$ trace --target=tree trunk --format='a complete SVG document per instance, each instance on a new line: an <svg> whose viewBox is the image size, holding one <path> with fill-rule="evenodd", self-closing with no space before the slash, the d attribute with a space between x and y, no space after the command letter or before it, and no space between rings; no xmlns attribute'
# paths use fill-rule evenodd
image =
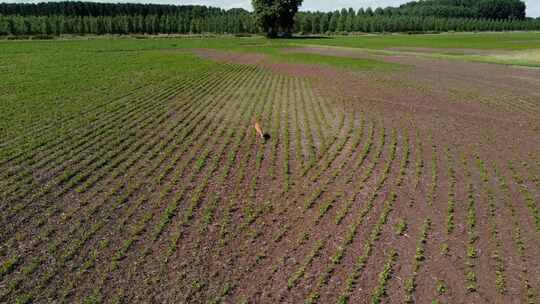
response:
<svg viewBox="0 0 540 304"><path fill-rule="evenodd" d="M270 27L267 31L267 35L266 33L267 38L276 38L277 36L277 31L272 27Z"/></svg>

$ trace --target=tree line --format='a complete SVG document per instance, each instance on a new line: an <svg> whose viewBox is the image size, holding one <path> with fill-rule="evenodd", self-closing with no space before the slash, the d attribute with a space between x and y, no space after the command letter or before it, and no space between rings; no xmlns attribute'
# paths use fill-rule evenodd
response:
<svg viewBox="0 0 540 304"><path fill-rule="evenodd" d="M445 18L468 18L491 19L524 19L526 15L526 4L520 0L426 0L424 1L416 1L407 3L402 5L398 8L387 8L387 13L391 14L438 17Z"/></svg>
<svg viewBox="0 0 540 304"><path fill-rule="evenodd" d="M513 31L540 30L540 19L516 19L512 18L506 19L441 17L408 15L384 13L384 9L379 9L373 10L369 8L356 11L352 9L345 9L338 11L326 13L316 12L301 12L296 15L295 31L299 33L312 34L363 32L369 33L374 32L434 32L457 31Z"/></svg>
<svg viewBox="0 0 540 304"><path fill-rule="evenodd" d="M53 16L57 15L66 16L91 16L95 17L102 16L144 16L155 15L159 16L166 15L176 15L189 16L193 18L221 15L228 12L220 8L210 7L195 5L175 5L153 4L121 3L105 3L93 2L71 1L65 1L63 2L20 3L0 3L0 15L39 16ZM230 11L239 11L248 12L242 9L234 9Z"/></svg>
<svg viewBox="0 0 540 304"><path fill-rule="evenodd" d="M261 32L260 16L242 9L227 10L202 6L184 6L145 4L118 4L79 2L52 2L35 4L0 4L0 35L51 35L74 34L78 35L93 34L198 34L202 33L229 34L249 34ZM413 5L409 3L397 8L362 9L358 10L348 9L332 12L300 12L286 17L295 21L279 28L273 22L280 19L267 19L272 27L272 35L281 30L306 34L324 34L362 32L400 32L487 31L540 30L540 19L506 17L508 18L485 18L472 15L468 17L449 15L445 17L426 13L411 13ZM471 0L427 0L418 2L425 7L453 3L464 3ZM478 2L489 1L508 1L506 0L474 0Z"/></svg>
<svg viewBox="0 0 540 304"><path fill-rule="evenodd" d="M256 28L250 15L226 15L197 18L191 18L181 15L113 16L64 16L54 15L52 16L0 16L0 35L52 35L73 34L80 35L91 34L95 35L114 34L199 34L204 33L227 34L256 33Z"/></svg>

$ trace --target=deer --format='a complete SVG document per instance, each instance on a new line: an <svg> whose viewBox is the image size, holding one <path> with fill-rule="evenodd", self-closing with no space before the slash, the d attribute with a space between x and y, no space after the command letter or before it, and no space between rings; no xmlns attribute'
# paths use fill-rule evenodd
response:
<svg viewBox="0 0 540 304"><path fill-rule="evenodd" d="M260 123L256 120L254 120L254 128L256 132L258 137L260 137L263 141L264 143L270 137L266 132L265 134L262 128Z"/></svg>

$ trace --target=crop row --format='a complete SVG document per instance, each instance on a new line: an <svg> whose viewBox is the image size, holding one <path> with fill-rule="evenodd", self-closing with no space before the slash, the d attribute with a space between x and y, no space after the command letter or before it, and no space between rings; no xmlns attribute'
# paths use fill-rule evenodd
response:
<svg viewBox="0 0 540 304"><path fill-rule="evenodd" d="M527 206L531 213L534 220L536 230L540 233L540 210L535 200L533 193L531 192L524 179L520 174L511 161L508 161L508 167L512 174L514 182L518 184L520 188L519 190L526 202Z"/></svg>
<svg viewBox="0 0 540 304"><path fill-rule="evenodd" d="M478 256L478 250L475 245L478 238L476 231L476 225L477 221L476 216L476 206L475 189L471 181L472 175L469 169L469 163L464 153L462 153L461 158L463 169L465 174L465 178L469 180L467 183L467 199L468 203L467 214L467 244L466 255L468 260L466 263L467 268L466 273L467 284L466 289L469 292L477 292L477 277L474 270L475 266L475 260Z"/></svg>
<svg viewBox="0 0 540 304"><path fill-rule="evenodd" d="M159 204L171 191L170 185L176 184L180 176L185 170L187 165L196 160L194 158L195 153L192 153L190 157L178 166L175 166L175 172L173 172L172 177L167 186L161 190L159 199L153 201L153 204ZM198 126L199 133L194 134L191 138L199 138L203 141L197 147L193 147L192 149L196 151L202 147L205 146L208 136L200 137L200 132L207 131L209 121L208 119L206 125ZM127 252L128 246L124 246L119 249L115 255L116 258L111 261L111 269L115 268L116 261L120 260ZM183 149L173 157L174 162L178 161L178 156L182 155L186 152L191 149L193 143L189 140L183 141ZM150 220L150 214L146 214L140 219L143 221L137 224L138 227L146 225L146 221ZM132 237L127 240L125 244L131 244L135 242L138 236L137 233L133 233ZM193 127L197 125L197 120L193 122ZM200 166L196 161L194 164L195 167ZM150 232L147 227L143 230Z"/></svg>
<svg viewBox="0 0 540 304"><path fill-rule="evenodd" d="M505 294L507 290L505 274L505 267L502 252L502 242L500 238L500 233L496 218L497 216L497 207L495 203L496 199L489 182L490 180L487 168L484 162L479 155L476 155L477 167L483 180L484 194L488 209L488 214L490 221L490 228L491 240L496 245L491 254L491 258L493 259L495 270L495 280L496 290L501 294Z"/></svg>
<svg viewBox="0 0 540 304"><path fill-rule="evenodd" d="M395 193L391 193L389 198L384 205L383 211L371 232L370 237L364 245L364 250L362 255L357 258L353 267L345 282L344 288L339 296L338 303L348 303L354 287L365 267L369 258L372 254L375 244L381 237L383 227L387 222L389 214L393 209L393 205L398 197ZM318 294L312 293L309 298L309 302L312 302L318 298Z"/></svg>
<svg viewBox="0 0 540 304"><path fill-rule="evenodd" d="M417 285L416 280L423 261L425 260L425 247L427 242L427 238L431 227L431 221L428 217L424 222L422 226L420 234L415 251L414 259L413 264L413 271L410 277L405 281L404 288L406 293L404 301L406 303L415 303L414 295Z"/></svg>
<svg viewBox="0 0 540 304"><path fill-rule="evenodd" d="M517 256L520 258L521 264L522 279L526 292L526 303L531 304L536 303L535 298L536 296L529 278L529 271L527 265L528 260L526 254L526 244L522 234L521 222L516 213L516 208L512 202L514 202L511 195L507 180L495 162L492 162L492 168L495 176L499 184L499 189L505 196L503 200L511 214L513 227L513 239L515 243Z"/></svg>
<svg viewBox="0 0 540 304"><path fill-rule="evenodd" d="M390 278L391 278L393 266L394 266L398 255L395 250L391 250L391 251L385 264L384 265L383 269L379 274L379 284L374 290L372 294L372 299L371 304L378 304L383 301L383 297L387 296L386 286Z"/></svg>
<svg viewBox="0 0 540 304"><path fill-rule="evenodd" d="M238 152L239 146L243 139L243 136L238 136L235 144L235 148L229 150L229 154L227 157L227 164L222 174L218 179L222 183L226 178L230 172L230 166L232 166L236 157L236 153ZM146 248L140 256L138 260L143 261L150 252ZM264 82L264 78L256 77L258 81L258 85ZM225 220L230 216L226 210L222 218ZM222 227L222 233L229 230L224 228L226 227ZM229 224L222 223L222 225L227 225ZM260 103L252 103L255 104L262 104ZM239 174L242 175L242 179L244 174ZM210 130L209 133L213 133ZM244 129L244 134L246 134L245 131ZM244 166L239 167L243 168ZM169 255L165 255L165 257L167 256ZM165 260L166 263L166 259Z"/></svg>
<svg viewBox="0 0 540 304"><path fill-rule="evenodd" d="M456 205L455 190L456 185L457 181L456 174L453 163L453 159L449 147L445 151L447 164L448 176L448 201L447 212L446 227L446 231L449 235L454 231L455 227L455 223L454 221Z"/></svg>
<svg viewBox="0 0 540 304"><path fill-rule="evenodd" d="M109 174L112 170L112 176L115 177L119 175L114 172L122 172L118 168L121 164L126 162L126 156L130 155L130 153L124 153L127 151L121 151L126 148L119 147L115 147L112 154L109 153L108 155L111 160L107 165L102 167L97 171L92 173L92 178L89 180L93 181L92 185L96 183L99 178L103 177L105 173ZM137 137L131 137L129 143L131 143L130 145L125 145L131 153L142 146L140 145L146 141L143 139L138 141L136 145L131 144ZM46 213L50 218L58 209L58 205L54 204L47 209ZM150 123L162 123L167 116L166 114L162 114L160 119L157 115L154 120L150 120L149 124ZM71 215L65 216L65 220L69 219ZM188 111L186 115L192 113L192 111ZM166 145L163 140L161 146ZM85 205L84 200L80 205ZM43 222L38 222L39 227ZM89 174L90 170L83 174ZM64 193L66 191L61 191L60 194ZM84 186L87 183L83 183Z"/></svg>
<svg viewBox="0 0 540 304"><path fill-rule="evenodd" d="M169 249L163 256L162 263L166 263L174 251L176 251L176 246L181 236L182 229L193 217L193 213L195 209L201 202L201 195L208 184L208 179L218 167L217 165L222 156L225 149L230 142L231 136L227 136L223 141L212 159L212 162L207 162L209 156L208 152L208 144L202 145L198 148L190 148L195 150L188 159L193 159L195 168L188 179L192 181L203 168L209 164L210 168L199 185L193 192L191 198L191 204L180 218L170 238ZM215 142L224 135L226 134L226 127L230 122L230 116L226 114L221 117L227 121L216 121L215 125L220 127L216 130L208 130L202 138L205 143L211 134ZM105 281L110 272L117 269L116 262L124 257L127 253L127 248L122 248L116 253L120 258L112 260L108 270L102 272L105 277L102 281ZM236 112L235 104L230 101L232 94L220 99L223 104L230 104L228 112L235 111L234 113L240 113L245 115L246 109ZM178 203L182 201L187 189L183 186L172 200ZM160 233L155 232L165 228L163 225L163 216L159 226L151 235L151 240L155 241ZM176 174L162 193L169 193L170 186L175 185L178 178ZM134 243L139 236L135 232L128 241L127 244ZM140 259L145 259L150 252L146 246ZM207 147L201 154L196 151L202 149L203 145ZM139 224L145 226L144 219L150 217L150 215L143 217L143 223ZM189 181L183 185L189 185L191 182ZM196 154L199 154L199 158L195 159ZM233 135L230 130L228 135ZM100 293L98 288L95 293Z"/></svg>
<svg viewBox="0 0 540 304"><path fill-rule="evenodd" d="M262 203L256 208L247 208L248 213L246 213L244 217L245 219L243 223L238 227L240 228L239 232L245 231L246 236L253 240L261 236L265 233L264 226L265 224L262 222L257 222L254 227L248 230L247 227L255 222L255 221L260 215L266 211L271 211L273 208L272 204L266 203ZM255 255L255 263L257 263L266 257L267 248L263 246L263 249L258 251ZM243 239L245 236L240 236L236 233L230 234L236 239ZM273 238L277 240L283 236L287 229L284 229L282 234ZM248 189L252 189L253 182L250 185ZM256 265L248 266L247 269L251 268ZM232 285L234 286L236 284L229 284L229 286ZM288 224L287 227L291 227ZM289 92L290 88L287 89ZM297 96L299 98L303 97Z"/></svg>
<svg viewBox="0 0 540 304"><path fill-rule="evenodd" d="M155 99L167 101L171 94L175 94L180 91L189 89L196 83L197 79L193 78L174 85L167 86L167 89L158 91L158 94L150 94L150 89L140 92L145 94L138 95L124 101L116 107L112 108L107 113L99 115L94 115L92 120L85 123L89 125L93 125L91 129L85 132L76 129L69 132L65 135L75 141L72 145L65 145L65 141L63 137L58 138L56 134L54 138L50 139L47 144L40 147L29 150L25 158L18 159L12 166L23 166L24 170L17 170L11 173L18 173L14 184L19 184L23 177L28 179L31 171L25 169L32 165L34 170L44 169L43 167L53 161L58 164L61 164L60 159L64 157L67 152L73 155L77 155L89 147L92 147L87 137L97 132L104 132L108 130L108 126L113 125L122 126L121 124L117 124L119 120L126 122L130 122L130 116L135 111L139 112L150 109L155 105ZM39 162L34 158L39 153L45 153L45 157L39 158ZM200 79L208 78L208 74L203 74Z"/></svg>
<svg viewBox="0 0 540 304"><path fill-rule="evenodd" d="M124 187L119 183L116 185L120 185L115 187L118 187L118 190L120 190ZM93 206L95 212L96 209L95 208L99 207L96 205ZM113 193L116 191L111 191L111 193ZM148 147L150 146L149 144ZM155 146L158 147L160 146ZM122 167L121 169L123 169ZM202 107L201 108L202 110Z"/></svg>
<svg viewBox="0 0 540 304"><path fill-rule="evenodd" d="M100 170L93 172L94 176L99 176L99 174L103 173L118 167L124 160L125 162L125 157L120 157L120 153L124 153L122 146L120 146L107 155L111 160L107 165L99 168ZM49 217L53 215L54 211L58 207L55 203L48 208L46 213ZM133 151L132 149L139 146L133 144L135 140L135 136L128 141L129 145L123 145L130 148L127 150ZM64 190L56 193L57 200L66 191ZM38 221L38 227L45 223L42 221ZM152 123L151 119L148 123ZM89 174L88 172L84 174ZM92 169L91 167L88 169ZM146 126L147 124L143 125ZM124 155L126 154L121 154ZM36 198L37 199L40 197Z"/></svg>
<svg viewBox="0 0 540 304"><path fill-rule="evenodd" d="M199 182L196 188L192 191L191 204L185 212L184 215L177 225L177 229L180 229L187 224L190 219L192 219L194 210L200 203L202 193L205 192L211 177L219 167L219 162L223 153L229 144L233 135L236 130L232 129L224 139L221 145L218 149L215 149L215 156L207 172L202 181ZM178 230L173 232L171 239L170 247L169 248L174 251L178 243L181 232ZM240 113L244 115L247 113L248 108L245 106L249 104L243 101L241 110L235 109L236 113ZM221 130L215 133L222 134L225 130L225 126L231 125L232 121L226 124L222 124ZM237 141L234 150L238 150L239 141ZM203 152L202 155L208 154L207 152ZM228 102L228 100L224 100L223 102ZM238 118L232 120L237 121ZM227 168L228 172L231 169ZM245 116L243 120L245 122ZM243 133L240 137L243 137ZM231 163L227 164L231 166Z"/></svg>
<svg viewBox="0 0 540 304"><path fill-rule="evenodd" d="M15 165L21 169L17 171L17 175L13 174L15 178L13 180L11 184L13 187L12 189L6 188L6 196L16 192L20 187L32 182L32 173L39 170L52 170L56 164L62 164L66 158L74 155L78 155L90 147L94 146L99 142L97 141L92 142L91 140L96 138L100 139L105 134L114 134L114 132L108 128L102 128L101 130L97 129L92 132L88 132L73 145L64 145L63 148L47 153L48 154L37 163L34 158L30 159L28 163L24 164L17 164ZM145 108L140 108L142 107L135 102L133 109L135 113L122 113L126 115L115 117L113 116L114 121L103 119L109 123L114 122L116 125L118 118L129 122L130 116L152 108L149 101ZM23 198L30 189L26 189L27 191L13 198L13 200ZM61 172L65 165L62 167L55 171ZM82 145L86 141L90 142L86 145Z"/></svg>
<svg viewBox="0 0 540 304"><path fill-rule="evenodd" d="M364 131L363 121L362 117L361 127L359 131L353 136L354 124L354 119L350 120L347 132L345 138L342 139L333 153L336 155L330 155L329 158L333 160L337 158L337 154L341 153L346 143L353 137L352 141L351 144L352 148L344 155L346 155L345 159L353 161L352 155L356 147L360 144L360 140ZM320 208L319 216L315 220L314 225L317 225L322 218L333 205L332 204L337 202L343 194L342 192L333 195L333 198L328 199ZM325 184L330 183L339 176L341 176L341 171L345 168L348 163L346 162L341 162L337 167L333 169L331 174L327 174L330 178L325 181ZM318 199L324 192L319 187L310 195L311 199L306 200L305 209L311 208L310 204L314 204L316 199ZM292 226L288 225L284 229L279 232L277 236L272 239L276 242L281 240L284 234ZM352 175L362 162L356 162L356 165L353 165L347 175ZM303 270L299 270L295 273L303 275ZM295 282L302 276L296 275L294 281ZM322 167L328 167L331 165L325 165ZM320 241L318 242L322 244L324 242ZM363 160L366 157L362 157Z"/></svg>
<svg viewBox="0 0 540 304"><path fill-rule="evenodd" d="M343 241L331 258L332 263L328 264L324 271L318 276L317 283L305 303L313 303L317 302L320 296L319 291L323 286L327 284L332 274L341 262L347 247L352 244L360 226L366 217L371 211L373 209L375 200L378 196L379 192L387 181L390 170L395 157L397 145L397 136L395 130L392 131L393 139L388 158L381 175L375 186L373 192L370 196L366 205L358 214L354 221L351 225ZM396 198L396 194L392 192L383 212L384 221L381 219L376 227L382 226L379 229L386 223L386 215L392 210L387 208L392 206ZM381 231L375 231L368 243L371 246L377 241ZM354 270L352 275L354 283L355 277ZM372 237L375 235L375 239Z"/></svg>
<svg viewBox="0 0 540 304"><path fill-rule="evenodd" d="M115 121L109 121L109 124L116 123L133 122L126 124L116 132L116 129L106 125L100 130L106 130L115 129L114 131L106 132L100 132L98 128L97 140L93 142L92 138L83 137L80 142L76 142L73 147L77 150L69 154L62 156L48 166L43 168L37 167L31 171L40 170L46 170L50 172L63 172L66 165L69 164L75 165L84 160L84 156L89 158L79 167L86 168L90 164L98 162L98 158L101 163L105 157L100 152L90 154L80 153L78 146L83 146L83 148L94 146L100 147L99 151L112 146L117 146L117 144L109 145L112 140L120 140L118 134L124 133L126 129L132 131L133 127L142 122L138 120L133 120L128 114L124 117ZM48 183L47 187L41 190L41 194L34 194L33 199L37 200L52 191L58 183L65 183L71 179L75 179L83 183L87 177L80 177L69 172L75 172L77 169L71 169L57 177L58 181L57 183ZM153 99L154 107L150 101L149 107L140 110L146 110L142 119L148 120L154 117L151 110L148 114L148 110L153 108L160 109L154 105L157 100ZM169 93L160 96L158 100L162 100L167 101L175 91L169 91ZM128 139L133 140L135 136L124 136L124 140ZM23 193L13 198L20 199L26 195ZM71 160L69 157L73 155L78 155L78 158ZM90 141L90 146L85 145L85 141ZM152 101L152 96L147 99ZM78 190L83 192L85 188ZM130 133L135 135L134 131Z"/></svg>
<svg viewBox="0 0 540 304"><path fill-rule="evenodd" d="M249 224L253 223L258 216L265 210L270 210L271 206L267 206L267 204L262 204L259 209L249 208L248 210L249 212L244 217L247 221L240 226L241 230L244 230L247 226ZM246 231L249 237L254 238L258 238L264 234L264 230L261 230L260 224L256 224L252 229ZM267 256L267 247L262 247L262 250L259 250L258 253L254 254L256 258L254 263L257 263L263 258ZM271 238L277 241L282 239L284 235L291 226L289 225L285 225L281 232ZM333 156L334 153L340 153L343 148L339 149L340 143L339 145L332 149L331 150L329 146L327 150L333 151L324 157L332 159L338 158ZM337 171L344 168L344 164L340 164L338 168L334 169ZM250 269L256 265L252 265L246 268ZM351 132L342 132L346 135ZM334 178L340 174L335 174ZM352 125L352 121L350 121L351 127Z"/></svg>

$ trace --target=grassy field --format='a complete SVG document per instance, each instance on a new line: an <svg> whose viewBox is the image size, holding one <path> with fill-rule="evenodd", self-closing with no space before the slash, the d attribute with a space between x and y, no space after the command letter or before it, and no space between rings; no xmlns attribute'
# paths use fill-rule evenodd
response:
<svg viewBox="0 0 540 304"><path fill-rule="evenodd" d="M341 37L330 39L319 39L308 42L325 45L374 49L383 49L401 47L447 48L466 49L503 50L523 50L540 48L540 33L536 32L518 32L514 33L466 33L444 34L420 35L369 35L352 38L348 37Z"/></svg>
<svg viewBox="0 0 540 304"><path fill-rule="evenodd" d="M486 34L400 35L297 39L270 41L260 38L102 38L47 41L0 41L0 244L0 303L496 303L538 303L540 299L540 120L540 71L506 64L536 66L540 33L490 33ZM264 141L257 137L252 126L257 120L270 138Z"/></svg>
<svg viewBox="0 0 540 304"><path fill-rule="evenodd" d="M0 125L0 137L16 136L32 122L40 124L41 118L58 120L64 116L79 112L89 106L99 106L113 95L118 97L137 88L185 73L190 74L196 69L210 69L211 65L183 52L170 52L162 57L162 50L172 49L176 50L206 48L238 52L265 54L278 61L312 64L324 64L350 69L390 69L398 66L376 60L307 54L283 53L283 49L308 45L334 46L376 50L383 50L402 47L436 48L432 54L416 54L420 56L443 56L461 59L535 66L540 64L537 52L540 47L540 33L488 33L481 34L407 35L396 35L349 37L340 37L329 39L300 39L269 41L259 38L160 39L101 39L33 42L27 41L16 42L0 41L3 51L0 55L0 80L4 84L1 89L2 107ZM440 50L445 48L493 50L513 50L513 53L477 55L457 54L452 55Z"/></svg>

